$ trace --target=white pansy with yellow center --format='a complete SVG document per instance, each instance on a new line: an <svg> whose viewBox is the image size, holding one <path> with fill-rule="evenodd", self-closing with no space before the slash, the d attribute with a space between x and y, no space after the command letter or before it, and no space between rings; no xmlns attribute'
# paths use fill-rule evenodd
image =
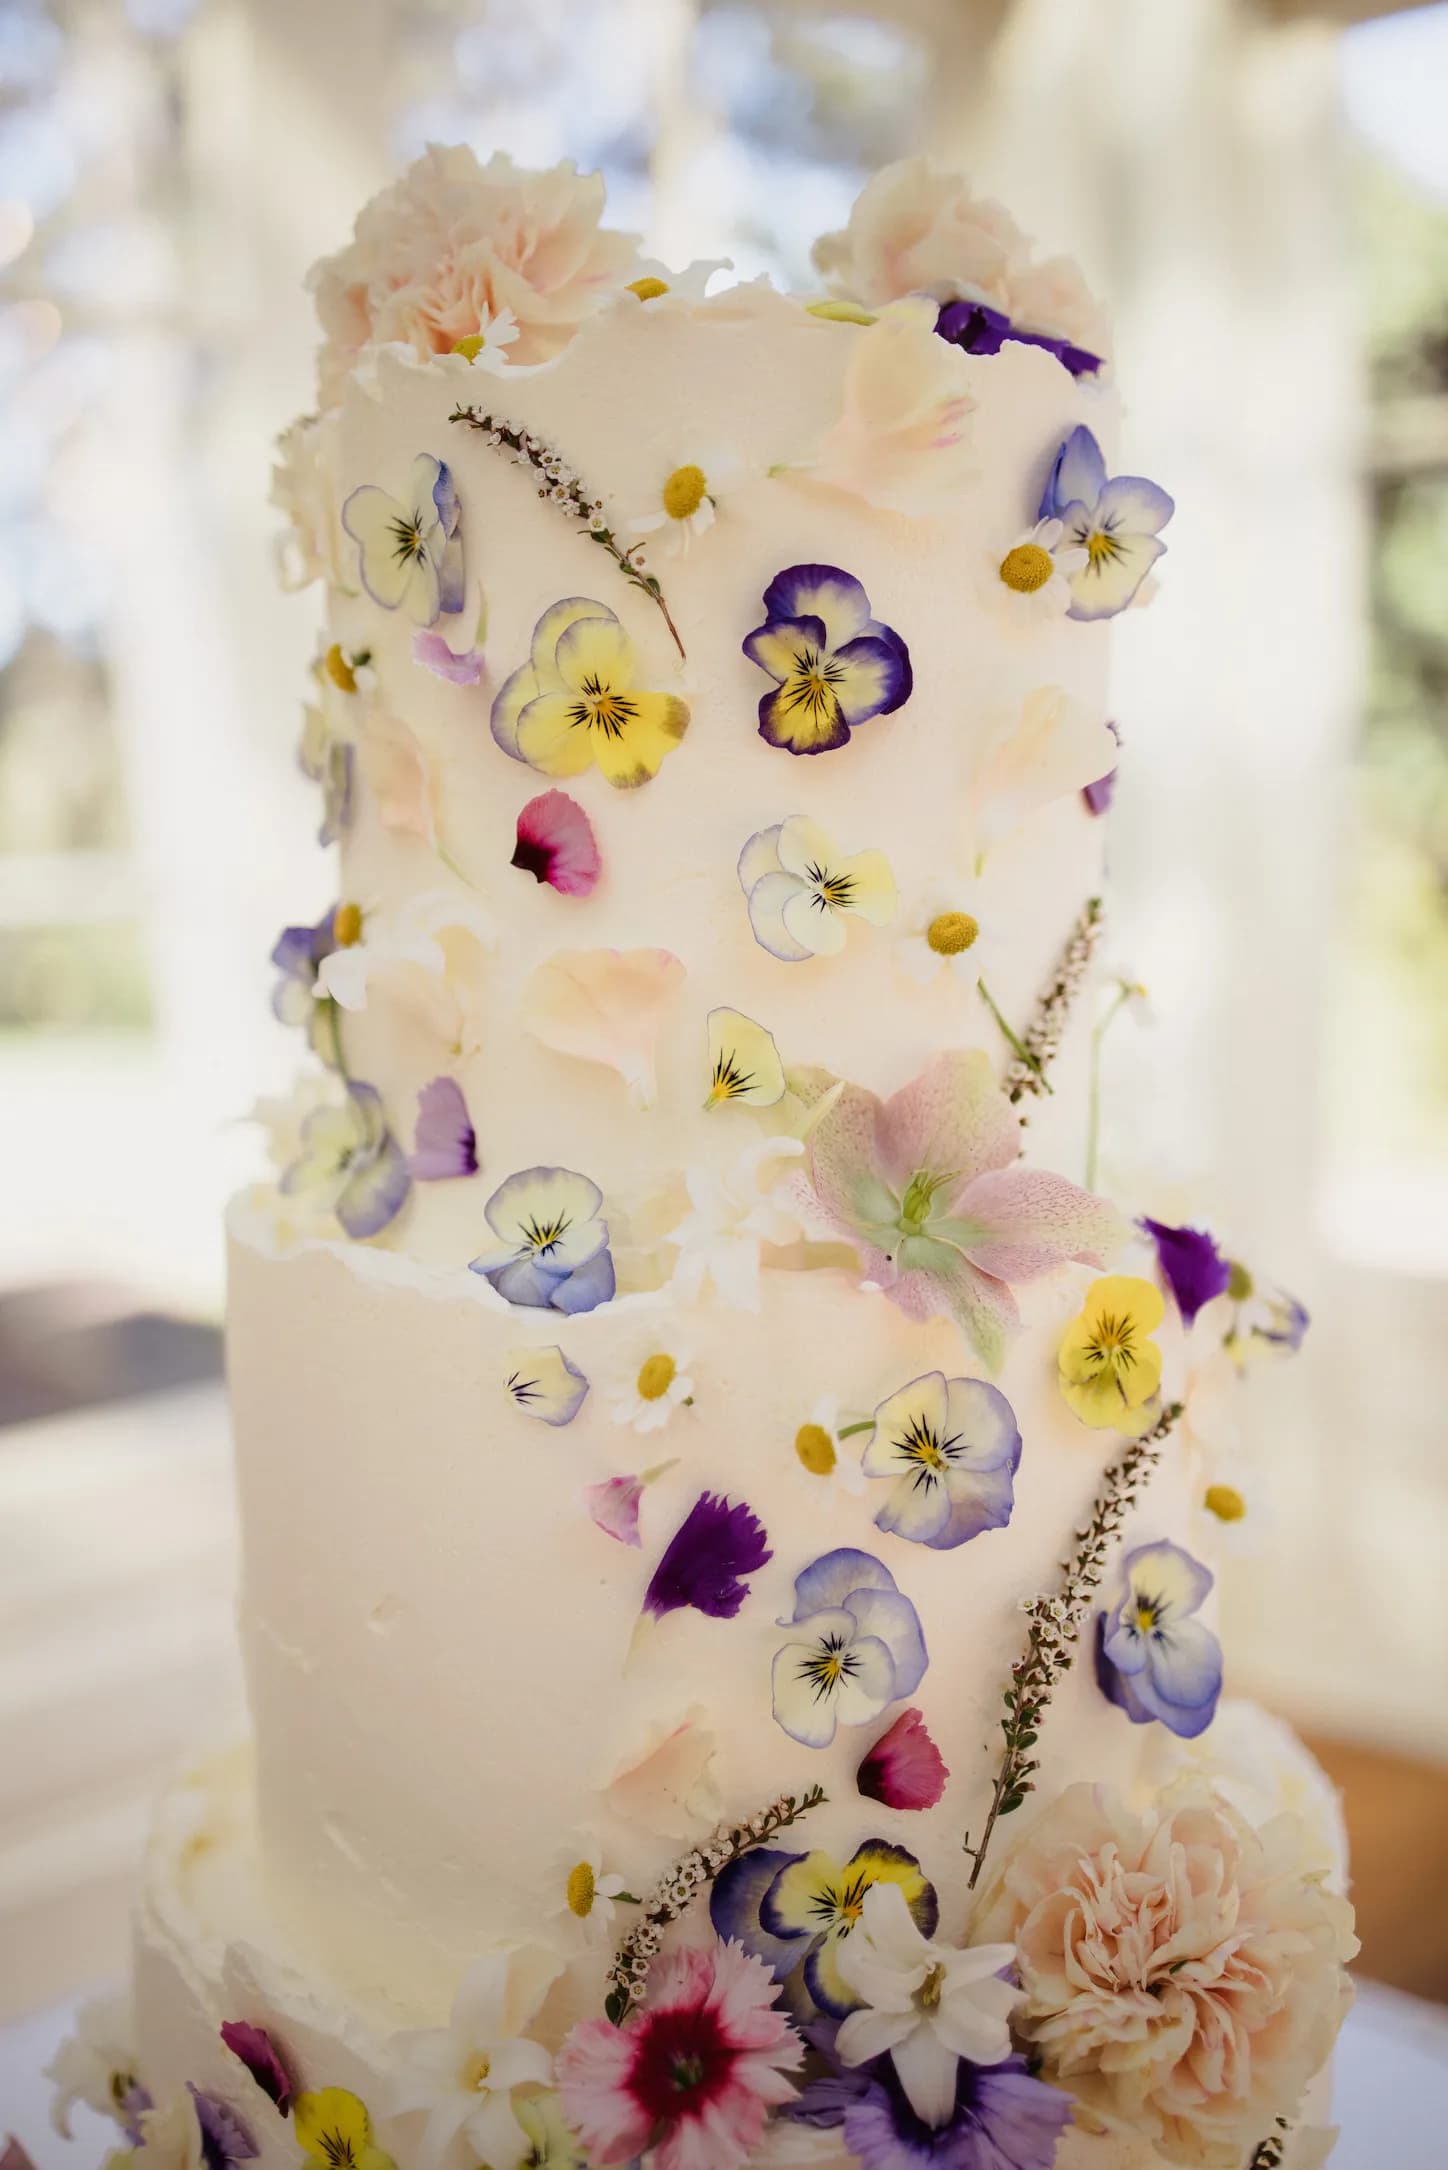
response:
<svg viewBox="0 0 1448 2170"><path fill-rule="evenodd" d="M611 1365L597 1382L613 1422L644 1434L665 1428L678 1409L692 1405L696 1388L689 1368L694 1356L692 1346L683 1338L677 1321L666 1314L653 1314L619 1338Z"/></svg>
<svg viewBox="0 0 1448 2170"><path fill-rule="evenodd" d="M750 924L758 943L781 961L796 962L840 952L846 941L846 918L853 915L877 927L890 923L898 908L898 889L886 855L876 849L845 854L819 825L804 816L795 816L750 838L738 861L738 877L748 903Z"/></svg>
<svg viewBox="0 0 1448 2170"><path fill-rule="evenodd" d="M722 499L738 484L742 473L737 459L724 451L713 449L685 455L663 467L644 501L623 523L635 535L658 539L656 545L679 555L712 526Z"/></svg>
<svg viewBox="0 0 1448 2170"><path fill-rule="evenodd" d="M984 576L984 587L1006 621L1026 626L1044 619L1065 618L1073 600L1071 579L1087 565L1087 550L1067 539L1060 518L1043 518L1014 538L1007 548L990 553Z"/></svg>
<svg viewBox="0 0 1448 2170"><path fill-rule="evenodd" d="M543 2045L523 2035L561 1969L561 1959L534 1946L514 1951L488 1953L475 1962L460 1984L447 2026L395 2035L388 2048L391 2073L387 2110L393 2116L423 2113L426 2121L410 2155L417 2170L438 2170L460 2139L473 2158L497 2170L518 2170L529 2154L530 2141L514 2110L513 2088L546 2085L552 2077L552 2059Z"/></svg>
<svg viewBox="0 0 1448 2170"><path fill-rule="evenodd" d="M921 984L930 985L946 975L971 989L998 966L1006 945L1006 928L987 884L973 878L941 878L930 880L909 899L898 926L898 956L903 969Z"/></svg>
<svg viewBox="0 0 1448 2170"><path fill-rule="evenodd" d="M723 1007L710 1011L708 1019L709 1087L704 1106L707 1111L733 1101L761 1107L774 1106L784 1097L787 1083L775 1040L767 1029L737 1010Z"/></svg>
<svg viewBox="0 0 1448 2170"><path fill-rule="evenodd" d="M608 1940L618 1901L626 1897L625 1880L620 1874L603 1870L601 1845L591 1836L557 1855L550 1876L546 1911L589 1943Z"/></svg>

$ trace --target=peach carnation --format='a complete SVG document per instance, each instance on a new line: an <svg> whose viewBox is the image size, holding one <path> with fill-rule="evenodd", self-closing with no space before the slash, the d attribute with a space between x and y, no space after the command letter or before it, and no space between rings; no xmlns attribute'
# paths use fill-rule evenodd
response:
<svg viewBox="0 0 1448 2170"><path fill-rule="evenodd" d="M1329 2053L1351 1997L1343 1965L1357 1950L1350 1906L1304 1866L1312 1851L1299 1818L1283 1813L1258 1830L1199 1780L1185 1780L1140 1820L1101 1789L1075 1783L1036 1821L998 1877L972 1926L972 1941L1014 1940L1024 2001L1015 2021L1048 2080L1072 2092L1087 2126L1146 2138L1167 2161L1201 2170L1239 2170L1245 2155L1278 2116L1290 2114Z"/></svg>
<svg viewBox="0 0 1448 2170"><path fill-rule="evenodd" d="M813 250L813 262L834 294L873 309L912 293L926 293L943 302L967 291L1008 309L1011 279L1026 266L1029 245L1009 214L999 203L975 196L963 176L937 170L926 157L914 157L884 168L870 180L852 207L846 228L820 237Z"/></svg>
<svg viewBox="0 0 1448 2170"><path fill-rule="evenodd" d="M324 403L334 403L357 356L368 345L399 341L425 356L450 352L463 337L487 334L506 322L508 364L537 364L557 354L600 301L620 286L636 259L636 237L599 229L605 189L601 175L580 175L568 160L543 172L518 167L501 152L482 165L467 146L432 146L400 178L362 209L350 245L314 266L308 282L325 336L319 359L319 392Z"/></svg>

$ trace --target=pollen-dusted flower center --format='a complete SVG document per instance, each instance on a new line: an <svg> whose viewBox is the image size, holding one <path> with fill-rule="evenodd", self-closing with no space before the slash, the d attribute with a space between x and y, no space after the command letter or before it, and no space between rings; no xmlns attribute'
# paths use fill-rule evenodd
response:
<svg viewBox="0 0 1448 2170"><path fill-rule="evenodd" d="M1208 1511L1223 1523L1234 1523L1243 1519L1247 1513L1246 1501L1236 1488L1226 1484L1215 1483L1207 1487L1204 1496L1204 1504Z"/></svg>
<svg viewBox="0 0 1448 2170"><path fill-rule="evenodd" d="M1039 544L1029 543L1013 546L999 566L999 576L1003 583L1014 592L1028 594L1037 592L1049 582L1055 569L1052 554Z"/></svg>
<svg viewBox="0 0 1448 2170"><path fill-rule="evenodd" d="M1093 528L1085 535L1085 546L1088 558L1088 569L1095 571L1103 565L1112 563L1123 554L1116 535L1107 528Z"/></svg>
<svg viewBox="0 0 1448 2170"><path fill-rule="evenodd" d="M979 923L972 915L964 911L950 910L936 915L930 922L926 931L927 944L934 953L943 957L950 957L962 954L970 949L978 939L980 931Z"/></svg>
<svg viewBox="0 0 1448 2170"><path fill-rule="evenodd" d="M335 915L333 927L334 938L340 948L351 947L359 942L362 932L362 913L360 907L351 901L339 905Z"/></svg>
<svg viewBox="0 0 1448 2170"><path fill-rule="evenodd" d="M587 1861L580 1861L570 1870L566 1885L566 1896L569 1909L576 1918L586 1919L592 1912L596 1894L595 1876L592 1867Z"/></svg>
<svg viewBox="0 0 1448 2170"><path fill-rule="evenodd" d="M703 470L697 464L686 464L674 470L665 481L662 494L663 508L670 518L679 521L687 520L697 513L707 494L707 479Z"/></svg>
<svg viewBox="0 0 1448 2170"><path fill-rule="evenodd" d="M591 674L582 682L581 697L570 705L569 720L573 725L599 729L607 739L622 740L629 726L638 719L638 705L624 692L617 690Z"/></svg>
<svg viewBox="0 0 1448 2170"><path fill-rule="evenodd" d="M809 1473L822 1477L831 1474L836 1465L837 1458L835 1446L828 1431L821 1425L811 1422L800 1427L794 1441L795 1451L800 1462Z"/></svg>
<svg viewBox="0 0 1448 2170"><path fill-rule="evenodd" d="M481 333L472 333L459 338L454 344L451 351L455 354L460 355L471 363L482 350L485 343Z"/></svg>
<svg viewBox="0 0 1448 2170"><path fill-rule="evenodd" d="M323 659L323 668L328 678L341 690L348 693L356 693L357 687L354 670L345 657L339 644L333 643L327 650Z"/></svg>
<svg viewBox="0 0 1448 2170"><path fill-rule="evenodd" d="M943 1964L937 1962L928 1971L915 1996L915 2002L920 2009L927 2011L939 2009L946 1978L946 1971Z"/></svg>
<svg viewBox="0 0 1448 2170"><path fill-rule="evenodd" d="M648 275L628 284L627 290L633 293L642 301L653 299L669 291L668 283L655 276Z"/></svg>
<svg viewBox="0 0 1448 2170"><path fill-rule="evenodd" d="M489 2057L484 2053L478 2053L467 2062L460 2076L462 2088L467 2091L483 2094L488 2093L491 2066Z"/></svg>
<svg viewBox="0 0 1448 2170"><path fill-rule="evenodd" d="M652 1402L663 1398L675 1381L677 1368L674 1358L669 1354L660 1352L647 1357L637 1374L636 1389L641 1399Z"/></svg>

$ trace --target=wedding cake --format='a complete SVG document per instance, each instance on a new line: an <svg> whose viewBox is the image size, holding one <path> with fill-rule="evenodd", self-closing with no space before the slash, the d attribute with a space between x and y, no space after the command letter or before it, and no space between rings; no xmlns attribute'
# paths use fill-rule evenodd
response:
<svg viewBox="0 0 1448 2170"><path fill-rule="evenodd" d="M1146 2170L1157 2164L1310 2168L1326 2159L1325 2076L1355 1950L1332 1796L1286 1731L1225 1693L1211 1563L1219 1538L1250 1524L1254 1480L1223 1458L1221 1407L1242 1371L1301 1342L1306 1315L1201 1229L1164 1224L1096 1189L1096 1062L1106 1018L1139 992L1104 969L1102 867L1119 739L1107 716L1108 620L1145 600L1174 506L1163 488L1118 469L1118 407L1102 320L1071 264L1038 258L1005 211L920 159L879 174L816 254L812 294L657 265L603 224L600 181L436 148L361 213L352 243L316 268L320 405L281 440L284 578L327 595L301 746L335 873L275 948L276 1006L309 1062L293 1101L263 1108L277 1168L231 1215L230 1368L244 1555L240 1608L254 1742L197 1763L162 1807L137 1920L133 2018L97 2009L57 2062L58 2108L106 2107L138 2165L534 2170L859 2160L869 2170Z"/></svg>

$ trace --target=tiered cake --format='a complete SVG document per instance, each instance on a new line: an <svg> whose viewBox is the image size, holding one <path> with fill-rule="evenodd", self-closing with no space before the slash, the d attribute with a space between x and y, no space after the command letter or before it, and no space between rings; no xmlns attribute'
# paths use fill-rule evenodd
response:
<svg viewBox="0 0 1448 2170"><path fill-rule="evenodd" d="M328 593L302 755L341 860L329 909L279 941L277 1006L318 1058L294 1105L267 1110L280 1173L234 1209L230 1326L253 1748L198 1766L163 1811L138 1922L135 2050L109 2047L100 2016L61 2061L63 2085L110 2102L142 2161L446 2170L650 2162L669 2170L800 2160L1007 2170L1321 2162L1320 2097L1352 1947L1331 1798L1290 1738L1222 1692L1208 1553L1252 1489L1215 1457L1209 1407L1224 1374L1300 1339L1305 1319L1194 1230L1158 1226L1090 1191L1101 1004L1132 999L1093 971L1115 736L1106 719L1107 620L1139 600L1173 505L1154 483L1116 475L1117 408L1100 324L1071 266L1036 260L1005 213L919 161L879 176L819 252L815 296L668 273L601 226L598 183L435 150L361 216L352 245L317 269L322 407L282 441L288 575Z"/></svg>

